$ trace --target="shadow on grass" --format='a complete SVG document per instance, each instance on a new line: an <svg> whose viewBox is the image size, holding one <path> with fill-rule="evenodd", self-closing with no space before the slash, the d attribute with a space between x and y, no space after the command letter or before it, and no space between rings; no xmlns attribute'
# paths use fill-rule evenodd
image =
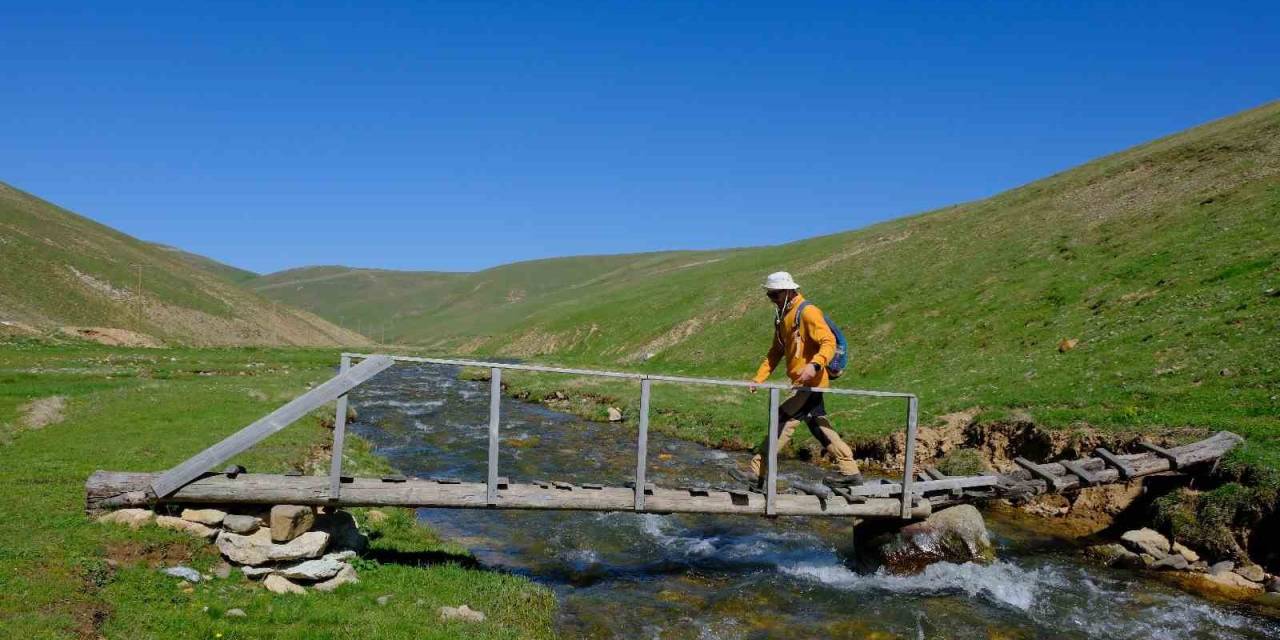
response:
<svg viewBox="0 0 1280 640"><path fill-rule="evenodd" d="M415 567L425 567L446 564L454 564L467 569L486 569L475 558L468 554L443 551L404 551L382 548L372 548L361 554L363 558L383 564L391 564Z"/></svg>

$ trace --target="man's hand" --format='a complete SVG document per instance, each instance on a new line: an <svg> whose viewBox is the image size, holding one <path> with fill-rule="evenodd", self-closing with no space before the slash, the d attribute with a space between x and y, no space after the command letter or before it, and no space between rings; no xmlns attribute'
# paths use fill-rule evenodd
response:
<svg viewBox="0 0 1280 640"><path fill-rule="evenodd" d="M805 367L805 368L797 380L798 386L811 386L818 379L819 373L819 366L815 363L811 363Z"/></svg>

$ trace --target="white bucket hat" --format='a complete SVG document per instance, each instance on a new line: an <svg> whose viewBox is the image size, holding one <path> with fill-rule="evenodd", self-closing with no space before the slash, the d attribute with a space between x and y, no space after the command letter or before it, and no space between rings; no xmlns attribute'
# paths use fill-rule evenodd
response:
<svg viewBox="0 0 1280 640"><path fill-rule="evenodd" d="M767 290L793 290L801 288L793 279L790 272L780 271L768 275L762 287Z"/></svg>

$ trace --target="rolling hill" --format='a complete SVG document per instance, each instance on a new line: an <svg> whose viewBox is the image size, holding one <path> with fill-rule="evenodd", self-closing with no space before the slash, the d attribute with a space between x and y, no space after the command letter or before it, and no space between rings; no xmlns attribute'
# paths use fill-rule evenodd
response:
<svg viewBox="0 0 1280 640"><path fill-rule="evenodd" d="M290 308L257 295L233 283L247 273L185 252L138 240L0 182L0 262L5 266L0 277L0 321L28 332L58 331L110 341L143 344L172 343L190 345L348 345L368 343L363 336L336 326L308 312ZM200 267L192 262L196 257L207 263Z"/></svg>
<svg viewBox="0 0 1280 640"><path fill-rule="evenodd" d="M471 351L483 342L508 334L532 313L554 312L555 306L583 291L596 295L721 258L729 252L678 252L560 258L509 264L473 273L421 272L360 269L337 266L310 267L279 272L248 281L245 285L267 297L311 310L335 322L384 341L406 342L455 351Z"/></svg>
<svg viewBox="0 0 1280 640"><path fill-rule="evenodd" d="M785 245L736 250L549 260L511 265L473 274L373 274L330 267L320 273L277 274L250 283L261 293L304 306L331 319L361 304L368 291L379 313L393 318L386 339L415 342L440 351L527 357L573 364L743 377L750 373L767 346L772 312L757 287L764 274L781 268L794 272L804 291L842 325L852 344L852 372L841 385L916 390L930 415L979 407L993 414L1031 415L1039 424L1233 428L1280 443L1280 213L1280 103L1274 103L1111 155L984 200Z"/></svg>
<svg viewBox="0 0 1280 640"><path fill-rule="evenodd" d="M237 284L244 283L259 277L260 274L223 263L199 254L192 253L179 248L161 244L153 243L156 248L172 254L176 257L199 269L215 274L224 279Z"/></svg>

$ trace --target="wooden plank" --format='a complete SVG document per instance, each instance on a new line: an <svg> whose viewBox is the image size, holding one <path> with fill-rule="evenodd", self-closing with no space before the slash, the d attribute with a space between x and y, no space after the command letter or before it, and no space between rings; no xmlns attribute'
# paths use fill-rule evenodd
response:
<svg viewBox="0 0 1280 640"><path fill-rule="evenodd" d="M498 469L499 435L501 400L501 369L493 368L491 372L490 397L490 407L488 433L489 437L488 444L487 475L488 479L487 500L490 505L496 504L498 493Z"/></svg>
<svg viewBox="0 0 1280 640"><path fill-rule="evenodd" d="M917 430L918 400L914 395L907 397L907 424L906 443L904 455L904 470L901 494L901 517L905 519L909 518L912 509L913 481L913 470Z"/></svg>
<svg viewBox="0 0 1280 640"><path fill-rule="evenodd" d="M1171 470L1175 470L1184 465L1178 455L1171 451L1163 448L1150 442L1142 441L1137 444L1141 448L1151 452L1169 461Z"/></svg>
<svg viewBox="0 0 1280 640"><path fill-rule="evenodd" d="M1122 479L1126 480L1134 478L1136 474L1132 466L1127 462L1106 449L1100 447L1095 449L1094 453L1108 465L1116 469Z"/></svg>
<svg viewBox="0 0 1280 640"><path fill-rule="evenodd" d="M1029 472L1034 476L1044 481L1056 492L1065 488L1062 478L1054 475L1043 469L1038 465L1022 457L1015 457L1014 462Z"/></svg>
<svg viewBox="0 0 1280 640"><path fill-rule="evenodd" d="M85 486L91 508L145 506L161 503L202 504L288 504L342 506L392 506L449 508L620 511L633 511L634 490L613 486L591 491L566 491L529 484L513 484L499 495L498 505L487 505L486 483L474 482L447 485L411 478L404 483L388 484L377 478L356 478L345 486L337 502L328 500L328 478L324 476L285 477L280 475L244 474L233 481L220 474L204 477L182 486L170 496L159 499L146 491L157 475L144 473L96 472ZM700 513L763 516L766 510L764 496L751 493L740 499L727 492L709 491L707 496L690 496L687 492L657 487L647 499L647 511L657 513ZM828 501L824 508L817 497L805 494L781 494L776 497L776 515L876 518L901 518L898 498L878 499L870 498L860 502ZM915 500L910 514L913 519L927 517L933 510L928 500Z"/></svg>
<svg viewBox="0 0 1280 640"><path fill-rule="evenodd" d="M776 503L777 456L778 452L779 404L779 390L774 388L769 390L769 408L767 446L767 466L765 491L766 501L766 515L777 515Z"/></svg>
<svg viewBox="0 0 1280 640"><path fill-rule="evenodd" d="M225 462L316 409L334 400L393 364L394 360L385 356L373 356L320 385L218 443L206 449L157 477L152 489L157 496L165 496L214 467Z"/></svg>
<svg viewBox="0 0 1280 640"><path fill-rule="evenodd" d="M947 491L974 487L995 486L999 481L999 477L993 475L978 476L949 477L943 480L935 480L914 483L913 491L918 494L934 491ZM849 495L872 497L883 497L901 495L902 491L901 485L897 483L884 483L880 484L866 484L848 488Z"/></svg>
<svg viewBox="0 0 1280 640"><path fill-rule="evenodd" d="M1064 460L1059 463L1073 474L1080 478L1082 485L1087 486L1091 486L1099 484L1099 479L1092 473L1087 470L1084 465L1076 461L1070 461Z"/></svg>
<svg viewBox="0 0 1280 640"><path fill-rule="evenodd" d="M948 477L933 466L928 466L924 468L926 473L932 480L942 480Z"/></svg>
<svg viewBox="0 0 1280 640"><path fill-rule="evenodd" d="M632 488L649 486L646 481L647 471L647 448L650 404L651 384L650 380L644 378L641 382L641 392L636 461L635 479L631 484ZM633 509L638 512L644 511L645 505L645 491L637 489L634 493Z"/></svg>
<svg viewBox="0 0 1280 640"><path fill-rule="evenodd" d="M337 399L333 433L333 439L331 449L330 482L331 497L336 499L340 492L342 475L342 460L344 448L346 419L348 407L348 394L343 394ZM343 355L340 360L339 374L349 371L351 364L350 357Z"/></svg>

